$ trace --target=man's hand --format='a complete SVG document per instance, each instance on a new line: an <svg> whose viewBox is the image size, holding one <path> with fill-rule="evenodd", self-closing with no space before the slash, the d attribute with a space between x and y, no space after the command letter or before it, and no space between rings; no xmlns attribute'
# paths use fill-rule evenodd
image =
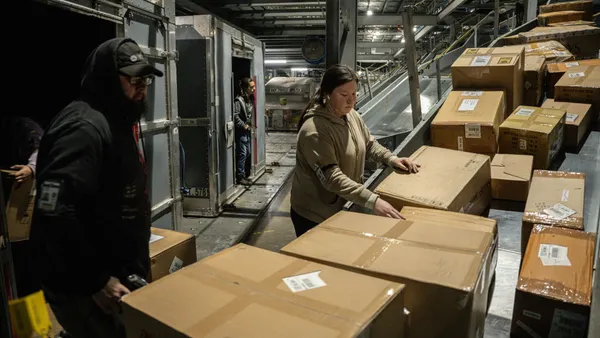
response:
<svg viewBox="0 0 600 338"><path fill-rule="evenodd" d="M14 175L17 182L21 183L23 182L29 177L33 175L33 171L29 166L25 165L15 165L11 167L11 169L16 170L18 170Z"/></svg>
<svg viewBox="0 0 600 338"><path fill-rule="evenodd" d="M391 205L387 202L380 198L376 198L378 199L375 202L374 211L376 215L381 216L404 220L405 218Z"/></svg>
<svg viewBox="0 0 600 338"><path fill-rule="evenodd" d="M244 129L247 130L251 127L247 124L245 126L244 124Z"/></svg>
<svg viewBox="0 0 600 338"><path fill-rule="evenodd" d="M398 158L393 161L393 166L396 168L413 173L418 173L419 171L420 165L413 161L409 158Z"/></svg>
<svg viewBox="0 0 600 338"><path fill-rule="evenodd" d="M111 277L107 283L104 288L92 296L97 305L107 314L114 313L119 313L120 309L118 303L123 296L129 294L130 290L122 284L116 277Z"/></svg>

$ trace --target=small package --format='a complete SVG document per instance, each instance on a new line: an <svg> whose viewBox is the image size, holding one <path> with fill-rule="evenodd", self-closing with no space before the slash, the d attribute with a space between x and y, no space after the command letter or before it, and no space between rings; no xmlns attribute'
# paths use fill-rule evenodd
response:
<svg viewBox="0 0 600 338"><path fill-rule="evenodd" d="M573 54L564 46L560 43L556 41L550 40L551 41L536 42L524 45L526 49L525 50L526 59L525 62L527 67L527 57L536 56L544 56L547 63L562 62L574 60ZM529 62L532 63L533 60Z"/></svg>
<svg viewBox="0 0 600 338"><path fill-rule="evenodd" d="M163 229L151 227L150 250L151 272L152 281L155 281L186 266L193 264L197 261L195 236L194 235Z"/></svg>
<svg viewBox="0 0 600 338"><path fill-rule="evenodd" d="M456 150L491 155L496 153L498 148L498 129L504 118L506 106L504 91L475 91L452 91L439 111L431 124L431 137L433 146Z"/></svg>
<svg viewBox="0 0 600 338"><path fill-rule="evenodd" d="M569 10L567 11L560 11L556 12L542 13L538 15L538 24L541 26L547 26L551 24L555 24L557 23L573 21L582 20L586 18L586 12L582 11L577 11Z"/></svg>
<svg viewBox="0 0 600 338"><path fill-rule="evenodd" d="M491 165L491 174L492 198L497 199L519 201L526 202L529 190L533 168L533 155L496 154L493 159Z"/></svg>
<svg viewBox="0 0 600 338"><path fill-rule="evenodd" d="M521 244L521 253L525 252L532 228L536 224L542 224L573 229L581 231L584 230L584 208L585 174L581 173L539 170L535 170L533 175L524 213L522 225Z"/></svg>
<svg viewBox="0 0 600 338"><path fill-rule="evenodd" d="M370 337L375 338L404 337L404 285L308 261L245 245L240 244L207 258L123 297L123 320L129 337L215 337L275 338L332 337L341 338Z"/></svg>
<svg viewBox="0 0 600 338"><path fill-rule="evenodd" d="M534 156L534 169L547 169L552 161L563 145L564 131L566 112L562 110L529 106L520 106L504 121L500 127L500 131L499 152L505 154L525 154Z"/></svg>
<svg viewBox="0 0 600 338"><path fill-rule="evenodd" d="M522 104L523 94L525 51L525 46L510 46L508 47L486 48L467 48L463 54L455 61L451 67L452 82L454 90L472 90L472 88L476 88L480 90L488 89L495 90L504 90L506 94L507 114Z"/></svg>
<svg viewBox="0 0 600 338"><path fill-rule="evenodd" d="M555 85L555 100L560 101L583 103L588 103L592 105L595 115L592 120L597 120L597 116L600 111L600 66L584 65L569 68Z"/></svg>
<svg viewBox="0 0 600 338"><path fill-rule="evenodd" d="M568 1L539 6L539 13L543 14L550 13L566 11L581 11L585 12L584 19L587 20L593 20L593 0L583 0L581 1Z"/></svg>
<svg viewBox="0 0 600 338"><path fill-rule="evenodd" d="M600 66L600 59L591 59L587 60L580 60L568 62L555 63L551 63L547 65L547 75L546 79L547 87L547 97L554 98L554 88L556 84L568 69L574 67L590 65Z"/></svg>
<svg viewBox="0 0 600 338"><path fill-rule="evenodd" d="M565 47L577 58L597 58L598 52L600 48L600 28L586 25L576 25L574 26L550 27L536 27L527 32L523 32L518 34L520 38L520 43L527 43L540 42L554 40L560 43Z"/></svg>
<svg viewBox="0 0 600 338"><path fill-rule="evenodd" d="M466 213L480 216L488 207L491 201L490 157L478 154L427 146L423 146L409 157L422 166L417 174L392 173L377 186L375 193L399 210L406 206L413 206Z"/></svg>
<svg viewBox="0 0 600 338"><path fill-rule="evenodd" d="M550 27L563 27L568 26L587 25L592 25L595 23L592 21L577 20L575 21L570 21L564 22L554 23L547 25Z"/></svg>
<svg viewBox="0 0 600 338"><path fill-rule="evenodd" d="M592 107L590 104L565 102L558 102L553 99L547 99L542 106L542 108L550 108L564 110L566 111L566 119L564 143L565 147L573 149L577 149L590 128L593 114Z"/></svg>
<svg viewBox="0 0 600 338"><path fill-rule="evenodd" d="M14 180L14 175L17 171L7 170L2 170L3 181L12 182L12 185L6 206L6 217L9 239L12 242L16 242L25 241L29 239L34 208L36 192L35 185L35 180L30 176L23 182L19 183Z"/></svg>
<svg viewBox="0 0 600 338"><path fill-rule="evenodd" d="M531 232L531 237L522 261L522 266L517 284L511 329L512 336L519 337L587 337L590 312L594 260L595 234L569 229L540 225L536 225Z"/></svg>
<svg viewBox="0 0 600 338"><path fill-rule="evenodd" d="M541 100L543 92L543 84L546 61L546 57L542 55L525 56L524 90L523 97L523 105L537 106Z"/></svg>

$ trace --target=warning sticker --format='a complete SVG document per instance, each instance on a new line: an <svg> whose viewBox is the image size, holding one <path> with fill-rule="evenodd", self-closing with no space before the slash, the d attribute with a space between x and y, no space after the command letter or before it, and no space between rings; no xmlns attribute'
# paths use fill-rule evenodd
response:
<svg viewBox="0 0 600 338"><path fill-rule="evenodd" d="M568 77L574 79L572 78L577 78L585 76L585 73L583 72L577 72L575 73L568 73Z"/></svg>
<svg viewBox="0 0 600 338"><path fill-rule="evenodd" d="M526 108L523 108L519 109L515 114L515 115L520 116L528 117L532 115L532 113L536 110L532 109Z"/></svg>
<svg viewBox="0 0 600 338"><path fill-rule="evenodd" d="M540 244L538 255L542 262L543 266L571 266L571 262L568 258L568 247L556 245L544 244Z"/></svg>
<svg viewBox="0 0 600 338"><path fill-rule="evenodd" d="M575 122L579 116L577 114L567 113L566 116L566 122Z"/></svg>
<svg viewBox="0 0 600 338"><path fill-rule="evenodd" d="M544 209L544 212L553 218L558 220L562 220L576 213L576 211L569 208L559 203L551 207L546 209Z"/></svg>
<svg viewBox="0 0 600 338"><path fill-rule="evenodd" d="M481 125L479 124L465 124L465 137L468 138L481 138Z"/></svg>
<svg viewBox="0 0 600 338"><path fill-rule="evenodd" d="M498 64L510 64L512 60L512 57L501 57L498 62Z"/></svg>
<svg viewBox="0 0 600 338"><path fill-rule="evenodd" d="M491 59L491 56L487 55L483 55L485 56L478 56L474 57L473 61L471 62L471 66L487 66L489 63Z"/></svg>
<svg viewBox="0 0 600 338"><path fill-rule="evenodd" d="M476 107L479 100L480 99L463 99L458 109L458 111L473 111Z"/></svg>
<svg viewBox="0 0 600 338"><path fill-rule="evenodd" d="M289 277L283 278L283 281L293 293L309 290L326 286L326 284L319 276L321 271L316 271L310 273Z"/></svg>

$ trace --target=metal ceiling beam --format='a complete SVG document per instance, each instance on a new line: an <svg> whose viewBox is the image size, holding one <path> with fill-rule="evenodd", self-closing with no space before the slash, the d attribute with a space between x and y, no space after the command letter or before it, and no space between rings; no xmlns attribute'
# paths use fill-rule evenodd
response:
<svg viewBox="0 0 600 338"><path fill-rule="evenodd" d="M268 26L285 26L283 27L292 26L325 26L326 19L276 19L278 20L248 22L245 26L255 26L259 27Z"/></svg>
<svg viewBox="0 0 600 338"><path fill-rule="evenodd" d="M243 12L235 16L242 19L278 19L290 17L306 17L325 18L324 12L319 10L311 11L302 10L304 11L293 10L288 11L261 11Z"/></svg>
<svg viewBox="0 0 600 338"><path fill-rule="evenodd" d="M399 41L395 42L370 42L360 41L362 42L358 42L358 47L361 48L404 48L404 44Z"/></svg>
<svg viewBox="0 0 600 338"><path fill-rule="evenodd" d="M402 16L393 14L394 15L359 15L358 20L358 26L373 25L402 25ZM427 26L432 25L436 25L438 21L438 17L434 15L414 15L413 24L418 26L423 25Z"/></svg>
<svg viewBox="0 0 600 338"><path fill-rule="evenodd" d="M300 5L318 5L317 1L288 0L287 0L200 0L195 1L202 4L215 5L231 5L254 6L277 6ZM326 2L324 0L320 3Z"/></svg>
<svg viewBox="0 0 600 338"><path fill-rule="evenodd" d="M438 15L438 21L444 21L448 23L452 21L449 16L456 8L464 4L467 0L454 0L445 7Z"/></svg>
<svg viewBox="0 0 600 338"><path fill-rule="evenodd" d="M259 39L263 37L268 37L289 36L295 36L318 35L325 35L325 29L303 29L299 27L295 29L266 29L255 33Z"/></svg>

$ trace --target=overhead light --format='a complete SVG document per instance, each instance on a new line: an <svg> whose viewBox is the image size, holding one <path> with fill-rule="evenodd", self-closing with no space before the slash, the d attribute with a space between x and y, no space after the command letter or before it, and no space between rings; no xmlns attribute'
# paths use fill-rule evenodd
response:
<svg viewBox="0 0 600 338"><path fill-rule="evenodd" d="M401 43L405 43L405 39L403 38L402 37Z"/></svg>
<svg viewBox="0 0 600 338"><path fill-rule="evenodd" d="M358 76L362 76L363 75L363 71L358 71Z"/></svg>
<svg viewBox="0 0 600 338"><path fill-rule="evenodd" d="M373 16L373 12L371 10L367 10L367 15L371 16L372 14Z"/></svg>
<svg viewBox="0 0 600 338"><path fill-rule="evenodd" d="M265 64L286 64L287 62L287 60L283 60L283 59L281 60L273 59L271 60L265 60Z"/></svg>
<svg viewBox="0 0 600 338"><path fill-rule="evenodd" d="M309 70L306 68L291 68L291 71L300 72L304 72Z"/></svg>

